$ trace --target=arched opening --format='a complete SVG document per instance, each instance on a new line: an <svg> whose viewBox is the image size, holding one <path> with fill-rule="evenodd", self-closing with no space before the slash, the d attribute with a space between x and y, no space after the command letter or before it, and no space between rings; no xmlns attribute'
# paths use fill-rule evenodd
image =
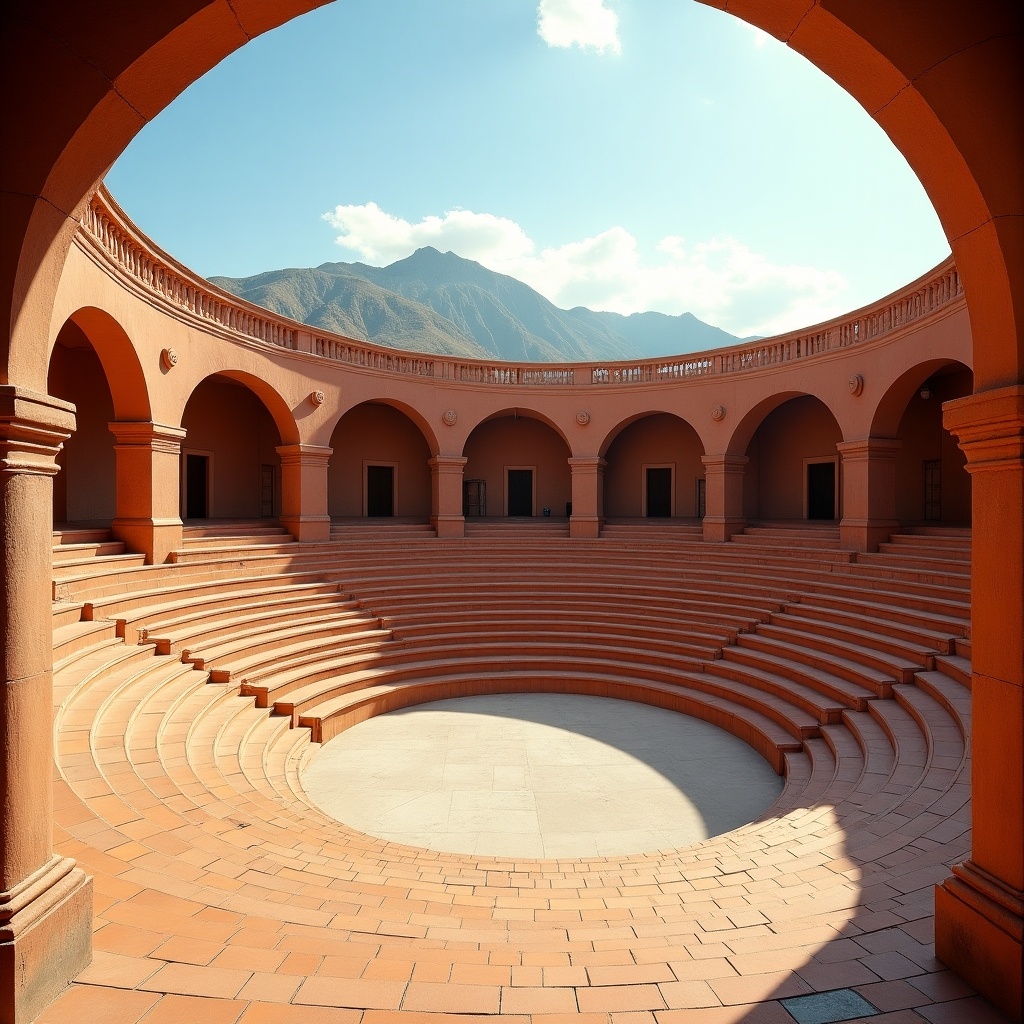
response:
<svg viewBox="0 0 1024 1024"><path fill-rule="evenodd" d="M277 448L283 443L278 426L266 405L244 382L216 373L199 383L188 400L182 418L186 436L182 443L180 488L181 518L185 521L212 519L275 519L281 511L281 463Z"/></svg>
<svg viewBox="0 0 1024 1024"><path fill-rule="evenodd" d="M484 517L528 518L538 516L564 518L569 514L572 493L569 445L553 427L526 411L502 412L479 424L468 437L465 448L464 492L467 518Z"/></svg>
<svg viewBox="0 0 1024 1024"><path fill-rule="evenodd" d="M945 526L958 527L969 526L971 521L971 479L966 469L966 456L942 421L942 403L970 395L973 389L973 376L969 368L958 362L919 365L901 376L889 389L879 406L872 432L884 436L897 423L893 435L900 443L896 456L896 517L902 525Z"/></svg>
<svg viewBox="0 0 1024 1024"><path fill-rule="evenodd" d="M113 399L101 361L85 332L70 320L61 328L51 353L47 384L49 394L73 403L76 409L76 429L64 444L57 457L59 471L54 479L53 494L53 521L55 529L66 524L88 525L109 527L116 514L116 462L113 437L108 425L115 420Z"/></svg>
<svg viewBox="0 0 1024 1024"><path fill-rule="evenodd" d="M330 446L333 450L328 469L328 509L331 518L411 518L426 521L431 513L430 447L419 427L399 409L382 403L366 402L353 408L342 416L332 433Z"/></svg>
<svg viewBox="0 0 1024 1024"><path fill-rule="evenodd" d="M606 518L701 518L704 512L704 469L701 458L704 453L703 445L695 429L680 417L667 413L654 413L623 424L607 444L605 455L604 484L604 511Z"/></svg>
<svg viewBox="0 0 1024 1024"><path fill-rule="evenodd" d="M829 408L815 396L801 395L784 400L767 414L754 431L745 452L748 458L744 479L744 515L749 520L774 521L799 520L834 522L840 518L840 461L836 446L842 439L840 428Z"/></svg>

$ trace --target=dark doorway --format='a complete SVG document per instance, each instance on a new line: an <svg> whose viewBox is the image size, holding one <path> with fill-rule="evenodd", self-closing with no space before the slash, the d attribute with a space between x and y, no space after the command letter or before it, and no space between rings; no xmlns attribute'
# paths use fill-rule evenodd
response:
<svg viewBox="0 0 1024 1024"><path fill-rule="evenodd" d="M807 466L807 518L811 520L832 520L836 519L835 496L835 462L810 463Z"/></svg>
<svg viewBox="0 0 1024 1024"><path fill-rule="evenodd" d="M533 469L508 469L508 517L528 517L533 515Z"/></svg>
<svg viewBox="0 0 1024 1024"><path fill-rule="evenodd" d="M275 475L275 467L271 465L261 465L260 502L260 516L264 518L272 518L275 514L276 498Z"/></svg>
<svg viewBox="0 0 1024 1024"><path fill-rule="evenodd" d="M367 503L367 517L394 517L394 466L368 465L366 471Z"/></svg>
<svg viewBox="0 0 1024 1024"><path fill-rule="evenodd" d="M209 503L208 499L209 483L209 457L204 455L186 454L185 459L185 519L203 519L208 518Z"/></svg>
<svg viewBox="0 0 1024 1024"><path fill-rule="evenodd" d="M670 517L672 513L672 469L668 467L652 467L646 469L646 517Z"/></svg>

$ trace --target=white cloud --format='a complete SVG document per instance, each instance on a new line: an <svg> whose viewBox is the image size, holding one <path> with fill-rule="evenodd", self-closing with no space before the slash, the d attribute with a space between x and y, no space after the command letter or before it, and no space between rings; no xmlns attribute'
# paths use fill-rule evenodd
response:
<svg viewBox="0 0 1024 1024"><path fill-rule="evenodd" d="M479 262L488 268L524 281L562 309L579 305L626 314L652 310L670 314L688 313L739 336L777 334L815 324L842 312L846 282L839 273L809 266L776 264L734 239L721 237L690 244L677 235L665 236L651 255L643 254L633 234L617 225L592 237L539 251L520 225L506 218L458 209L412 223L382 211L375 203L358 206L339 206L323 217L339 232L337 242L366 262L383 265L405 257L426 244Z"/></svg>
<svg viewBox="0 0 1024 1024"><path fill-rule="evenodd" d="M600 52L609 50L617 54L621 52L621 46L618 36L618 16L605 5L605 0L540 0L537 17L538 34L550 47L567 48L577 45L584 49L592 48Z"/></svg>

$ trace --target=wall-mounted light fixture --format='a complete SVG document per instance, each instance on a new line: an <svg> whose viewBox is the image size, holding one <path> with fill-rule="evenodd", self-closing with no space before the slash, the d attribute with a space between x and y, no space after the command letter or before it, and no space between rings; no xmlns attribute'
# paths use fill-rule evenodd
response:
<svg viewBox="0 0 1024 1024"><path fill-rule="evenodd" d="M932 395L932 391L926 382L921 388L919 392L921 399L925 400L929 400Z"/></svg>

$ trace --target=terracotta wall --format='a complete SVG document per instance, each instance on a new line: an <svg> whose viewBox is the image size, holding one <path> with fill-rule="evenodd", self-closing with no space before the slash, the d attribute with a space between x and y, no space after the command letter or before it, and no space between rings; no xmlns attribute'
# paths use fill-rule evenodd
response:
<svg viewBox="0 0 1024 1024"><path fill-rule="evenodd" d="M97 355L75 324L68 324L62 331L51 357L48 384L49 394L76 404L76 431L66 442L58 457L59 472L54 480L53 522L111 521L116 511L116 473L114 439L107 425L114 420L113 402L104 371ZM66 347L64 340L75 347Z"/></svg>
<svg viewBox="0 0 1024 1024"><path fill-rule="evenodd" d="M267 464L275 467L276 515L280 508L280 460L275 448L281 443L278 430L270 414L259 398L243 385L223 378L207 378L197 386L185 408L181 423L187 432L182 448L183 454L193 450L212 453L210 474L209 511L211 518L255 518L260 516L260 467Z"/></svg>
<svg viewBox="0 0 1024 1024"><path fill-rule="evenodd" d="M464 471L464 480L481 479L486 481L487 516L504 516L505 467L535 467L534 482L536 514L541 516L543 507L549 507L553 516L565 516L566 505L571 499L571 472L567 461L570 456L569 448L562 438L546 424L521 414L517 417L503 416L477 426L468 439L464 451L467 462Z"/></svg>
<svg viewBox="0 0 1024 1024"><path fill-rule="evenodd" d="M818 399L806 395L788 400L767 415L753 436L746 453L749 459L744 477L744 515L751 519L804 519L804 459L838 456L836 446L842 439L840 428L829 409ZM841 503L837 500L837 519L842 514Z"/></svg>
<svg viewBox="0 0 1024 1024"><path fill-rule="evenodd" d="M608 518L642 516L645 482L643 472L644 465L673 465L675 492L674 510L677 517L696 517L696 481L705 475L702 461L703 447L695 430L683 420L670 414L656 414L630 423L613 441L605 456L607 464L604 474L604 513Z"/></svg>
<svg viewBox="0 0 1024 1024"><path fill-rule="evenodd" d="M429 517L431 510L430 450L418 427L397 409L382 404L368 403L353 408L341 418L332 435L330 445L333 449L328 472L328 512L333 517L351 517L363 515L364 463L397 464L395 479L397 503L395 515L410 517Z"/></svg>
<svg viewBox="0 0 1024 1024"><path fill-rule="evenodd" d="M933 377L928 382L932 396L925 400L917 390L907 404L897 435L902 445L896 456L896 517L902 523L921 523L925 516L925 462L938 459L941 467L941 517L935 524L962 525L971 521L971 478L966 469L967 459L951 434L942 428L942 403L971 394L972 380L970 369Z"/></svg>

